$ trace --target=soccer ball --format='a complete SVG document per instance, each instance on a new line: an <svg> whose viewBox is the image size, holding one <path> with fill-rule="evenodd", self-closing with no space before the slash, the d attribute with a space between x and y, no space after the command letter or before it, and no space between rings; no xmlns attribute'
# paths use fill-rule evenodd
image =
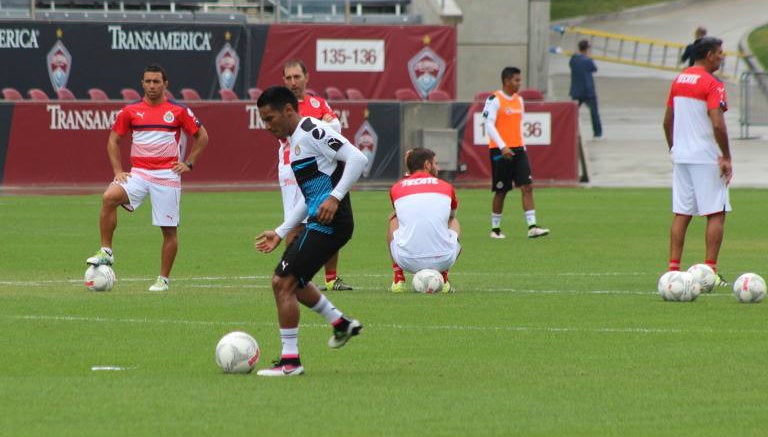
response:
<svg viewBox="0 0 768 437"><path fill-rule="evenodd" d="M701 286L694 280L694 276L690 273L677 271L669 271L662 275L658 282L658 294L666 301L676 301L687 302L695 300L701 292Z"/></svg>
<svg viewBox="0 0 768 437"><path fill-rule="evenodd" d="M250 373L260 358L260 349L255 339L250 335L244 332L238 331L234 331L221 338L216 347L215 355L217 365L226 373Z"/></svg>
<svg viewBox="0 0 768 437"><path fill-rule="evenodd" d="M438 293L441 291L444 284L442 274L436 270L430 269L424 269L419 271L413 276L412 283L414 290L419 293L431 294Z"/></svg>
<svg viewBox="0 0 768 437"><path fill-rule="evenodd" d="M733 287L733 291L736 298L739 302L746 303L757 303L763 300L766 295L766 284L764 280L760 275L753 273L744 273L735 280Z"/></svg>
<svg viewBox="0 0 768 437"><path fill-rule="evenodd" d="M711 267L705 264L695 264L688 269L687 272L692 274L695 281L700 285L702 293L710 293L714 288L717 279L717 275Z"/></svg>
<svg viewBox="0 0 768 437"><path fill-rule="evenodd" d="M84 277L84 283L87 288L92 291L109 291L113 288L116 281L116 277L112 268L107 265L101 265L95 266L91 265L86 269Z"/></svg>

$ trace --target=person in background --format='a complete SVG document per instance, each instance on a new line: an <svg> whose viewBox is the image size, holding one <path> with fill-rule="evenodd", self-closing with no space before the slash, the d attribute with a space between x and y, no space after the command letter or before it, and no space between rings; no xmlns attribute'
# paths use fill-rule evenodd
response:
<svg viewBox="0 0 768 437"><path fill-rule="evenodd" d="M601 139L603 134L601 121L599 113L597 95L593 75L597 70L596 64L591 57L591 47L589 41L585 40L578 41L578 53L573 54L570 59L569 64L571 74L570 97L578 102L579 107L583 104L587 105L590 111L593 133L593 138L597 140Z"/></svg>
<svg viewBox="0 0 768 437"><path fill-rule="evenodd" d="M695 29L694 35L694 41L686 46L683 53L681 57L681 63L685 63L687 61L689 67L694 65L695 60L693 54L694 47L696 43L706 36L707 32L706 28L700 26Z"/></svg>

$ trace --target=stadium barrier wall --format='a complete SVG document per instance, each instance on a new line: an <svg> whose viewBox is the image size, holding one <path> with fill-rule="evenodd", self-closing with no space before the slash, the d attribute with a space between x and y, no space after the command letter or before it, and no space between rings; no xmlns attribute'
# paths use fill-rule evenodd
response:
<svg viewBox="0 0 768 437"><path fill-rule="evenodd" d="M113 99L120 98L120 89L129 87L140 90L140 79L144 65L154 62L162 64L168 73L170 91L179 98L181 88L193 88L205 99L219 99L219 90L230 89L241 98L246 98L248 89L257 86L263 88L282 83L282 66L288 59L303 58L311 76L310 88L322 93L327 86L336 86L343 91L348 87L359 88L367 99L393 99L396 88L410 88L425 97L430 90L441 89L456 97L456 28L449 26L407 25L403 26L327 25L305 24L288 25L163 23L14 21L0 24L0 76L0 87L12 87L24 93L31 88L39 88L55 99L57 89L66 87L80 98L86 98L88 88L101 88Z"/></svg>
<svg viewBox="0 0 768 437"><path fill-rule="evenodd" d="M124 103L118 102L52 102L20 102L0 105L0 183L5 186L67 186L107 184L113 177L105 149L112 122ZM277 183L277 144L272 134L265 129L254 102L200 102L189 105L209 131L210 143L193 172L184 176L185 181L197 184L230 184ZM394 181L402 175L402 147L408 145L402 135L404 104L396 102L340 101L331 103L341 121L343 134L369 157L369 166L365 170L362 181ZM536 180L575 183L578 179L577 130L577 106L572 102L527 103L526 135L530 144L528 148ZM465 171L457 176L458 181L486 181L490 179L490 163L482 135L476 135L482 103L449 102L440 104L450 107L451 119L445 121L445 125L424 127L453 127L459 130L458 161L465 164ZM127 137L121 149L124 167L128 170L129 142Z"/></svg>

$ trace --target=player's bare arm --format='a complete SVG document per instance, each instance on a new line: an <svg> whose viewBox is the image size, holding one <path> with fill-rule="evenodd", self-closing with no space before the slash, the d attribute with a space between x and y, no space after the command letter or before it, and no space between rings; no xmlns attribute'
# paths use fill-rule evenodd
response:
<svg viewBox="0 0 768 437"><path fill-rule="evenodd" d="M726 125L723 112L721 108L716 108L708 111L708 114L713 127L714 136L719 148L721 152L721 156L717 159L721 174L725 178L726 183L730 183L733 171Z"/></svg>
<svg viewBox="0 0 768 437"><path fill-rule="evenodd" d="M124 172L123 169L121 159L121 154L119 146L119 142L123 137L114 131L111 130L107 145L107 150L110 163L113 169L114 176L114 182L123 183L130 177L130 172Z"/></svg>
<svg viewBox="0 0 768 437"><path fill-rule="evenodd" d="M277 247L278 247L282 239L274 230L267 230L255 237L255 241L254 245L256 249L263 253L269 253L273 251Z"/></svg>
<svg viewBox="0 0 768 437"><path fill-rule="evenodd" d="M670 151L673 145L673 141L674 111L672 107L667 107L664 118L663 125L666 141Z"/></svg>
<svg viewBox="0 0 768 437"><path fill-rule="evenodd" d="M193 170L194 165L200 155L207 145L209 140L207 132L202 125L197 132L193 136L193 143L186 161L174 163L173 172L179 174L185 173Z"/></svg>

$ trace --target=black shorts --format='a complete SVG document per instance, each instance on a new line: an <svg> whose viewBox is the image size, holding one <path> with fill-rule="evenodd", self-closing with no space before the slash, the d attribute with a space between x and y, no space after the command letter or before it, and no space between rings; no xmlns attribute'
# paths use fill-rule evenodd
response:
<svg viewBox="0 0 768 437"><path fill-rule="evenodd" d="M510 190L515 186L521 186L533 183L530 166L527 153L523 147L519 148L513 148L514 156L510 159L504 158L499 149L495 148L489 149L492 171L492 182L491 191L498 192L506 192Z"/></svg>
<svg viewBox="0 0 768 437"><path fill-rule="evenodd" d="M299 280L299 287L303 288L329 259L344 246L351 237L352 233L348 232L329 234L305 228L288 246L275 269L275 275L282 277L293 275Z"/></svg>

